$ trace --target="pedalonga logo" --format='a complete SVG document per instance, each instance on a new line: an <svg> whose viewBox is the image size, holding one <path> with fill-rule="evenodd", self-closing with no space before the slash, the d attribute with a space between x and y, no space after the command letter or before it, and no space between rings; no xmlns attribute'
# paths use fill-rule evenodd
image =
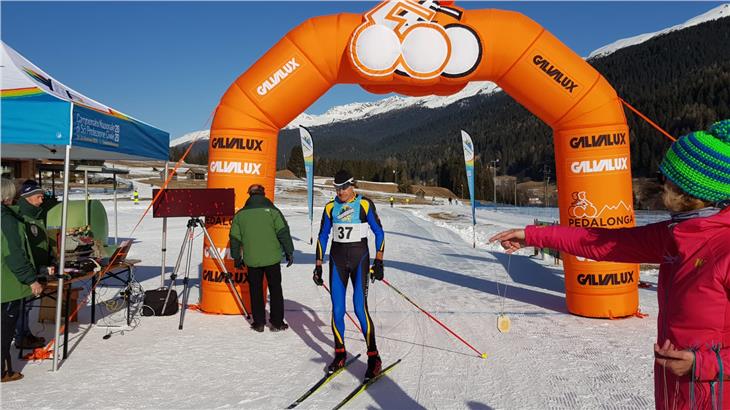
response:
<svg viewBox="0 0 730 410"><path fill-rule="evenodd" d="M576 82L540 54L536 54L533 58L533 64L537 67L549 77L550 77L564 89L571 94L579 86Z"/></svg>
<svg viewBox="0 0 730 410"><path fill-rule="evenodd" d="M210 164L210 173L236 174L253 175L260 175L262 164L258 163L231 161L212 161Z"/></svg>
<svg viewBox="0 0 730 410"><path fill-rule="evenodd" d="M600 147L619 146L626 145L626 133L613 133L611 134L604 134L585 136L580 136L571 138L569 143L571 148L577 149L578 148L589 148Z"/></svg>
<svg viewBox="0 0 730 410"><path fill-rule="evenodd" d="M248 138L230 137L216 137L211 139L211 144L212 148L223 149L233 149L249 151L262 151L263 140L252 139Z"/></svg>
<svg viewBox="0 0 730 410"><path fill-rule="evenodd" d="M292 73L301 66L298 62L297 63L295 56L280 67L277 71L272 74L257 87L256 91L260 96L264 96L278 85Z"/></svg>
<svg viewBox="0 0 730 410"><path fill-rule="evenodd" d="M617 157L619 158L614 158L594 160L573 161L570 165L570 169L573 174L586 174L606 172L624 171L628 169L628 157Z"/></svg>
<svg viewBox="0 0 730 410"><path fill-rule="evenodd" d="M599 211L595 205L588 199L585 191L580 191L571 193L572 201L568 211L570 217L568 221L568 226L579 227L592 227L609 228L617 226L624 226L633 223L633 210L632 206L626 205L623 201L619 201L617 205L604 205ZM616 216L604 216L605 212L621 210L626 211L622 215Z"/></svg>
<svg viewBox="0 0 730 410"><path fill-rule="evenodd" d="M581 285L599 286L618 285L628 284L634 282L634 271L625 271L627 272L622 272L602 274L581 274L577 275L577 282Z"/></svg>
<svg viewBox="0 0 730 410"><path fill-rule="evenodd" d="M206 226L210 226L217 225L223 226L230 227L232 222L233 217L225 217L215 216L213 217L206 217L205 220Z"/></svg>
<svg viewBox="0 0 730 410"><path fill-rule="evenodd" d="M225 282L226 280L225 274L217 270L203 270L202 279L209 282ZM243 272L230 272L231 278L235 283L240 284L244 283L245 279L245 276Z"/></svg>
<svg viewBox="0 0 730 410"><path fill-rule="evenodd" d="M452 77L463 77L474 71L482 59L482 48L480 39L473 29L459 22L463 14L460 9L441 5L436 0L391 0L380 4L364 15L364 21L354 32L349 46L351 61L356 69L366 76L380 77L390 75L394 73L418 79L431 79L439 76Z"/></svg>

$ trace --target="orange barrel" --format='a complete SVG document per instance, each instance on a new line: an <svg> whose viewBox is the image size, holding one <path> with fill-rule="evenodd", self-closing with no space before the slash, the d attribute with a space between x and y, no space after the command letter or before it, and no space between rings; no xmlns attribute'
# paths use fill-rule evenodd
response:
<svg viewBox="0 0 730 410"><path fill-rule="evenodd" d="M560 218L561 225L576 227L599 228L613 228L631 227L635 225L630 177L631 173L628 127L624 125L609 126L577 129L555 132L555 160L558 183ZM597 317L619 317L633 315L638 309L639 266L635 264L599 262L564 254L566 296L568 311L582 316Z"/></svg>
<svg viewBox="0 0 730 410"><path fill-rule="evenodd" d="M247 190L251 184L258 183L264 186L268 197L273 201L276 164L277 134L262 132L238 132L213 129L209 142L208 188L235 188L236 210L240 209L248 198ZM210 251L211 244L204 240L203 267L201 278L200 309L208 313L240 314L240 309L231 288L224 279L219 268ZM232 217L206 218L206 226L219 252L224 258L227 270L233 273L234 281L248 312L251 312L248 282L243 283L244 273L235 269L233 261L230 257L229 240L229 233ZM264 287L264 299L266 296L266 287Z"/></svg>

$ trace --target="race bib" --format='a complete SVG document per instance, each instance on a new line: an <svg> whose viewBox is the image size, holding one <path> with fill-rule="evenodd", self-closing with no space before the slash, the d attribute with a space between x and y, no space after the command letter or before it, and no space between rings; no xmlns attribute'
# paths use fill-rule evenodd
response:
<svg viewBox="0 0 730 410"><path fill-rule="evenodd" d="M333 241L341 243L352 243L361 241L361 239L367 237L368 229L368 225L363 223L359 224L343 224L335 223L333 226Z"/></svg>

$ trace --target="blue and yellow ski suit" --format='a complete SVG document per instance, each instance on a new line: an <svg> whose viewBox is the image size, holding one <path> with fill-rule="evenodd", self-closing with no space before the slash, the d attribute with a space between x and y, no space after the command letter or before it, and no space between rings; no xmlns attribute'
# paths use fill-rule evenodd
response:
<svg viewBox="0 0 730 410"><path fill-rule="evenodd" d="M345 326L344 319L346 308L346 291L348 280L352 279L353 289L353 303L369 352L377 351L374 326L369 314L367 302L369 265L368 228L374 233L377 252L384 251L384 232L374 204L370 199L358 195L344 204L337 198L327 203L323 212L316 250L317 260L323 260L331 230L334 230L329 262L329 280L331 289L332 311L332 326L336 351L344 351L344 336Z"/></svg>

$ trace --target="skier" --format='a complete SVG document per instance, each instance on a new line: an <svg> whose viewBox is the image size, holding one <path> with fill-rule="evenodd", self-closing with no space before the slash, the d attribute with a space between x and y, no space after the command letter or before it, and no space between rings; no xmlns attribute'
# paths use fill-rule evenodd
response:
<svg viewBox="0 0 730 410"><path fill-rule="evenodd" d="M654 368L655 402L657 409L730 408L730 395L722 395L723 390L728 391L730 382L722 368L730 363L730 349L727 342L730 317L725 313L730 310L728 273L730 269L730 136L730 119L714 124L707 132L700 131L681 137L669 149L660 166L663 183L662 201L672 213L670 220L639 227L616 229L529 226L525 229L513 229L496 234L490 241L499 241L509 254L524 246L547 247L599 261L660 263L657 294L659 307L658 334L654 349L655 355Z"/></svg>
<svg viewBox="0 0 730 410"><path fill-rule="evenodd" d="M332 327L335 345L335 356L327 371L331 373L345 366L347 356L344 342L345 328L346 291L348 280L352 280L354 309L367 344L368 364L365 381L380 374L382 363L376 346L374 325L370 317L367 306L369 257L368 238L368 226L375 234L376 256L370 271L373 279L382 280L384 273L383 262L384 240L384 232L373 202L369 199L354 193L355 182L349 172L340 169L335 176L334 185L337 195L335 199L326 204L323 212L316 250L316 266L313 273L313 281L319 286L323 285L322 272L322 264L331 229L334 230L329 262L329 279L331 290L332 312Z"/></svg>
<svg viewBox="0 0 730 410"><path fill-rule="evenodd" d="M392 195L389 199L390 207L393 208L394 204L394 198Z"/></svg>

